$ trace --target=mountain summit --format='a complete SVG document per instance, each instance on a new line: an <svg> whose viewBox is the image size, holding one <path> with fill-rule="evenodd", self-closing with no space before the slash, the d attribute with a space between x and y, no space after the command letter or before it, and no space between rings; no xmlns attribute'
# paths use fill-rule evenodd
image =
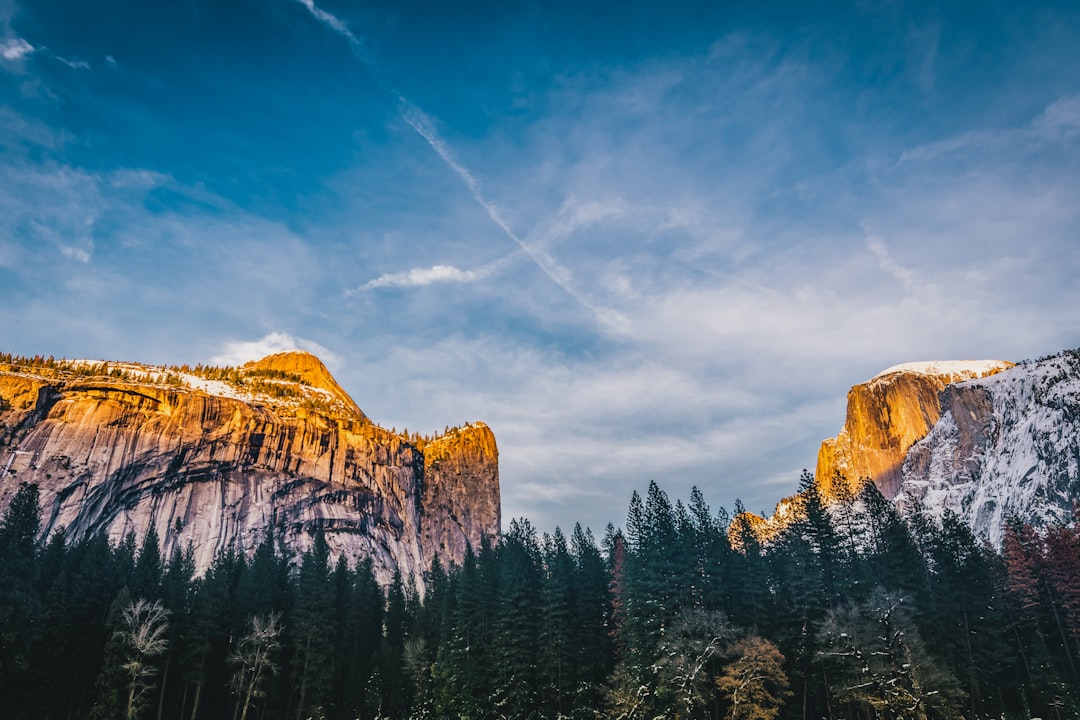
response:
<svg viewBox="0 0 1080 720"><path fill-rule="evenodd" d="M949 511L965 521L975 533L1000 547L1006 524L1012 519L1038 527L1069 524L1075 503L1080 503L1080 349L1017 364L1001 360L916 362L893 366L849 390L845 424L836 437L822 441L813 482L827 505L855 497L866 482L870 482L905 514L921 511L938 518ZM761 539L768 541L800 517L801 497L796 495L780 500L770 518L746 514L745 518Z"/></svg>
<svg viewBox="0 0 1080 720"><path fill-rule="evenodd" d="M329 393L335 398L354 410L357 415L364 417L363 413L353 400L340 386L319 358L308 352L296 350L277 353L244 364L243 369L250 372L264 372L271 375L280 373L282 376L294 378L298 382Z"/></svg>

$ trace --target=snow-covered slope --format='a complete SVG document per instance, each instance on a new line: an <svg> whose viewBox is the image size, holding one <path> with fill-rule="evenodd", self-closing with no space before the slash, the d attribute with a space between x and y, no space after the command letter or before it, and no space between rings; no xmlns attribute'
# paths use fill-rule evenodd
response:
<svg viewBox="0 0 1080 720"><path fill-rule="evenodd" d="M998 360L968 360L942 361L933 361L911 362L895 365L877 374L871 381L897 373L912 373L947 378L952 382L995 374L1012 366L1009 362Z"/></svg>
<svg viewBox="0 0 1080 720"><path fill-rule="evenodd" d="M1039 361L1021 364L991 376L950 385L941 392L942 415L927 436L911 447L903 464L901 489L894 499L905 511L920 503L930 514L939 515L948 509L965 519L976 532L1000 547L1005 521L1012 514L1035 526L1069 522L1073 502L1080 500L1080 350L1073 350Z"/></svg>

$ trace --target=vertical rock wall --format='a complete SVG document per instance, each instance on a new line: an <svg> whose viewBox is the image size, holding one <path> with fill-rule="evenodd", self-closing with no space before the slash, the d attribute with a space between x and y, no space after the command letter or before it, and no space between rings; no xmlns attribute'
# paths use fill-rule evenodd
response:
<svg viewBox="0 0 1080 720"><path fill-rule="evenodd" d="M387 584L396 569L423 589L423 576L436 556L444 566L462 561L466 546L499 533L498 455L493 433L480 422L426 444L424 453L404 438L371 424L313 356L295 353L255 370L275 370L288 377L306 377L294 396L317 393L318 408L266 398L219 395L199 389L100 378L80 379L54 373L0 367L0 474L11 463L0 483L0 508L7 506L22 480L39 483L46 534L64 525L73 538L104 531L115 542L131 531L141 537L152 524L157 529L165 552L191 544L199 570L207 568L216 553L230 546L249 553L271 532L297 554L311 546L316 528L322 528L334 555L371 558L379 581Z"/></svg>

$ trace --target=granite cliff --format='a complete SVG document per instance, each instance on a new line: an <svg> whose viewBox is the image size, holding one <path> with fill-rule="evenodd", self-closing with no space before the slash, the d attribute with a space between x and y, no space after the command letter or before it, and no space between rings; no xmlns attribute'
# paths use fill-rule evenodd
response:
<svg viewBox="0 0 1080 720"><path fill-rule="evenodd" d="M205 569L216 553L230 546L250 553L270 532L295 553L310 548L316 529L321 527L334 555L371 558L377 578L385 585L397 569L423 589L423 576L436 556L444 566L461 561L468 546L500 532L498 453L493 433L482 423L472 423L435 438L406 437L371 423L317 358L304 352L281 353L237 368L158 367L129 363L0 359L0 506L5 508L22 480L40 484L45 535L64 525L73 538L104 531L115 542L131 531L140 536L155 526L165 552L192 544L198 569Z"/></svg>
<svg viewBox="0 0 1080 720"><path fill-rule="evenodd" d="M845 423L837 436L823 441L818 455L815 475L818 486L828 500L856 490L862 478L871 478L886 499L895 496L902 482L901 470L909 449L929 433L941 416L940 392L952 384L997 373L1013 365L1003 361L952 361L911 363L894 366L880 373L867 382L853 386L848 393ZM842 478L849 484L847 488L836 488L833 483Z"/></svg>

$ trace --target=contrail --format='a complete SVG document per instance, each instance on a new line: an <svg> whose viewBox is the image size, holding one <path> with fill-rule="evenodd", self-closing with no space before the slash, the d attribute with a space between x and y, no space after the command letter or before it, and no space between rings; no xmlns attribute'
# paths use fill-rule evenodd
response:
<svg viewBox="0 0 1080 720"><path fill-rule="evenodd" d="M312 0L299 0L315 18L346 39L355 55L363 64L378 86L384 91L397 96L397 113L436 153L467 187L473 200L482 207L494 224L502 230L505 235L521 249L546 276L581 305L591 311L600 321L614 330L625 331L628 327L627 319L615 311L598 307L571 285L571 273L546 253L522 241L503 218L496 205L483 194L480 184L469 170L457 158L447 143L441 138L429 116L405 97L395 92L381 80L374 61L363 42L336 16L317 7Z"/></svg>

